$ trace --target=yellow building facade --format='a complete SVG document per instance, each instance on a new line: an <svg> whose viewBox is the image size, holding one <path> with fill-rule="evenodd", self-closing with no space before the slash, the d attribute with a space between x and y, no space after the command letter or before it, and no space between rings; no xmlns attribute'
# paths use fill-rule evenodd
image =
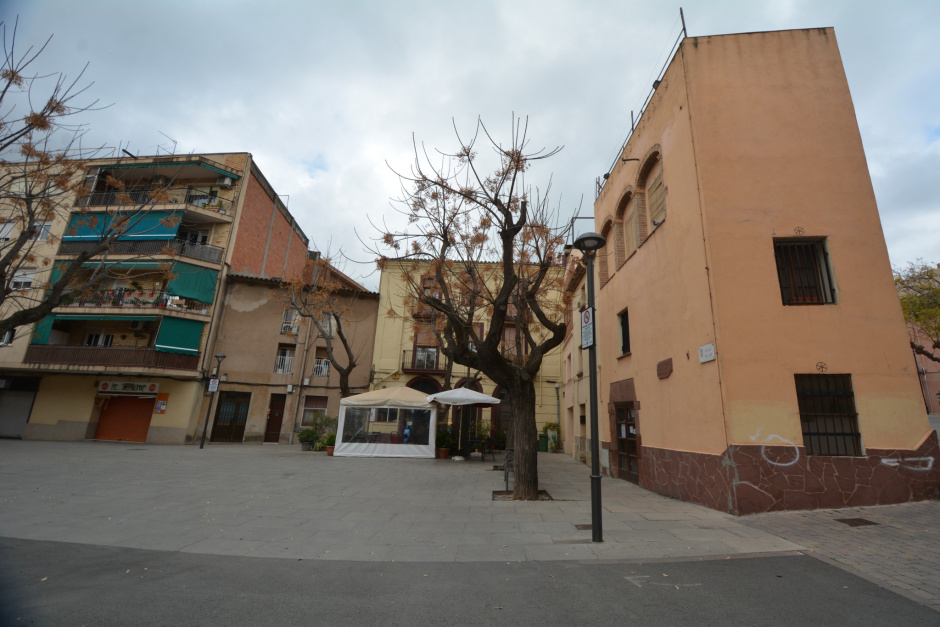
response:
<svg viewBox="0 0 940 627"><path fill-rule="evenodd" d="M432 394L443 390L448 367L446 359L438 348L433 334L421 331L421 324L416 324L415 307L407 305L409 288L403 276L415 262L408 260L389 260L381 271L378 314L375 337L373 389L400 386L407 386ZM560 346L547 354L535 382L536 398L536 422L540 432L545 424L558 422L562 400L561 393L561 351ZM469 378L473 389L501 399L507 398L504 390L478 371L468 372L467 367L454 364L451 373L451 388L464 387ZM495 435L508 432L507 428L513 418L507 402L490 407L473 409L473 424L481 423ZM489 318L483 317L476 324L483 324L483 333L488 331ZM419 311L418 322L423 322Z"/></svg>

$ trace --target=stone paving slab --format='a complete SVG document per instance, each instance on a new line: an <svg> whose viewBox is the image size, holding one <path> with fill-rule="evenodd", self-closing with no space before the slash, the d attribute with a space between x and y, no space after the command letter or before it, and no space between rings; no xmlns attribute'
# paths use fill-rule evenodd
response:
<svg viewBox="0 0 940 627"><path fill-rule="evenodd" d="M563 455L539 455L540 485L557 500L533 502L492 501L492 492L504 489L503 474L480 462L401 459L337 458L284 446L167 446L90 442L41 442L0 440L0 536L174 551L276 558L369 561L485 561L657 559L800 550L800 545L749 525L732 516L648 492L626 482L606 478L602 480L604 543L591 543L591 532L574 526L591 522L589 468Z"/></svg>
<svg viewBox="0 0 940 627"><path fill-rule="evenodd" d="M897 505L794 512L765 513L741 518L741 522L759 531L774 534L805 547L804 552L940 611L940 502L930 501ZM836 520L861 518L878 524L867 526L851 527Z"/></svg>

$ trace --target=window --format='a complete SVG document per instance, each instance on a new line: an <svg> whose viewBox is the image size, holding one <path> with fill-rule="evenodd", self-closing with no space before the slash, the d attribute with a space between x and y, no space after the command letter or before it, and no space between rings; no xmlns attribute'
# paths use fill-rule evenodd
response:
<svg viewBox="0 0 940 627"><path fill-rule="evenodd" d="M13 222L7 222L0 224L0 242L10 240L13 228Z"/></svg>
<svg viewBox="0 0 940 627"><path fill-rule="evenodd" d="M34 225L33 235L29 238L33 240L44 241L47 239L51 226L51 222L39 222Z"/></svg>
<svg viewBox="0 0 940 627"><path fill-rule="evenodd" d="M518 334L517 327L509 324L505 324L502 330L502 336L501 353L508 359L513 359L516 354L516 339ZM527 352L527 346L524 337L520 337L520 339L523 357Z"/></svg>
<svg viewBox="0 0 940 627"><path fill-rule="evenodd" d="M283 334L292 334L296 335L298 331L299 321L299 313L294 309L284 309L280 333Z"/></svg>
<svg viewBox="0 0 940 627"><path fill-rule="evenodd" d="M16 271L10 284L10 288L13 290L24 290L31 289L36 269L21 269Z"/></svg>
<svg viewBox="0 0 940 627"><path fill-rule="evenodd" d="M628 212L623 222L623 226L625 249L625 259L629 258L637 248L638 233L637 216L634 210L634 203L632 199L627 209Z"/></svg>
<svg viewBox="0 0 940 627"><path fill-rule="evenodd" d="M376 421L384 423L397 423L398 419L398 408L386 407L378 408L376 414Z"/></svg>
<svg viewBox="0 0 940 627"><path fill-rule="evenodd" d="M796 374L795 379L804 446L808 455L857 456L861 455L860 438L851 375L845 374Z"/></svg>
<svg viewBox="0 0 940 627"><path fill-rule="evenodd" d="M15 328L11 328L1 335L0 336L0 346L6 346L12 343L15 336Z"/></svg>
<svg viewBox="0 0 940 627"><path fill-rule="evenodd" d="M274 372L280 374L291 374L293 369L294 353L295 351L293 346L279 346L275 364Z"/></svg>
<svg viewBox="0 0 940 627"><path fill-rule="evenodd" d="M628 310L624 309L618 316L620 329L621 351L621 355L625 355L631 353L630 340Z"/></svg>
<svg viewBox="0 0 940 627"><path fill-rule="evenodd" d="M301 425L307 427L311 427L316 425L326 416L327 408L328 398L324 396L306 396L304 400L304 406Z"/></svg>
<svg viewBox="0 0 940 627"><path fill-rule="evenodd" d="M325 314L321 319L321 323L322 327L327 331L324 337L328 337L332 338L335 337L335 325L334 320L332 314Z"/></svg>
<svg viewBox="0 0 940 627"><path fill-rule="evenodd" d="M835 289L824 238L817 239L774 239L774 246L776 264L783 305L800 305L833 304L835 300Z"/></svg>
<svg viewBox="0 0 940 627"><path fill-rule="evenodd" d="M646 186L647 208L649 219L649 227L651 231L660 225L666 218L666 214L665 189L663 181L663 169L661 164L655 168L647 179Z"/></svg>
<svg viewBox="0 0 940 627"><path fill-rule="evenodd" d="M599 285L604 286L607 282L609 278L608 256L611 249L615 247L606 245L594 253L596 257ZM602 235L606 241L611 242L611 230L608 226L604 231Z"/></svg>
<svg viewBox="0 0 940 627"><path fill-rule="evenodd" d="M112 345L114 336L113 334L106 333L102 330L97 330L95 331L89 331L86 335L84 346L89 347L109 347Z"/></svg>
<svg viewBox="0 0 940 627"><path fill-rule="evenodd" d="M433 370L437 369L438 348L427 346L416 346L414 354L414 368L424 370Z"/></svg>
<svg viewBox="0 0 940 627"><path fill-rule="evenodd" d="M328 377L330 370L330 362L328 358L324 357L315 358L312 372L312 376L317 377Z"/></svg>

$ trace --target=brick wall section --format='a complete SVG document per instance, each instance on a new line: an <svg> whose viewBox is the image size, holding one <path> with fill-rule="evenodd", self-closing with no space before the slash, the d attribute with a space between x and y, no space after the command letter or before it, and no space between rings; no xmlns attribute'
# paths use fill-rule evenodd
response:
<svg viewBox="0 0 940 627"><path fill-rule="evenodd" d="M252 172L244 183L246 187L243 208L238 216L239 224L232 256L231 268L233 272L261 277L261 268L268 233L273 201L263 188Z"/></svg>
<svg viewBox="0 0 940 627"><path fill-rule="evenodd" d="M271 243L268 249L265 271L265 276L270 277L278 277L283 278L285 256L288 251L288 244L289 240L293 234L290 224L285 216L278 211L274 217L273 227L270 228ZM299 243L296 241L290 242L292 248Z"/></svg>
<svg viewBox="0 0 940 627"><path fill-rule="evenodd" d="M307 245L301 238L296 231L292 231L290 248L287 268L282 277L288 279L299 275L303 272L307 257Z"/></svg>

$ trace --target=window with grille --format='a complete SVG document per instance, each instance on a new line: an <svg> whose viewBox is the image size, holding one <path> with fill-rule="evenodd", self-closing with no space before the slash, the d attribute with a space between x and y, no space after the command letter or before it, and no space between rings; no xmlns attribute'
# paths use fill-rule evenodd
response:
<svg viewBox="0 0 940 627"><path fill-rule="evenodd" d="M15 272L13 278L10 283L10 289L15 290L24 290L31 289L36 271L36 269L20 269Z"/></svg>
<svg viewBox="0 0 940 627"><path fill-rule="evenodd" d="M804 446L808 455L851 456L861 456L860 437L851 374L796 374L795 379Z"/></svg>
<svg viewBox="0 0 940 627"><path fill-rule="evenodd" d="M296 335L298 331L299 319L299 313L293 309L285 309L283 315L280 334L291 334Z"/></svg>
<svg viewBox="0 0 940 627"><path fill-rule="evenodd" d="M811 305L835 303L835 289L824 238L818 239L774 239L775 257L783 305Z"/></svg>
<svg viewBox="0 0 940 627"><path fill-rule="evenodd" d="M274 373L283 374L291 374L293 371L293 366L295 351L294 346L279 345L274 368Z"/></svg>

